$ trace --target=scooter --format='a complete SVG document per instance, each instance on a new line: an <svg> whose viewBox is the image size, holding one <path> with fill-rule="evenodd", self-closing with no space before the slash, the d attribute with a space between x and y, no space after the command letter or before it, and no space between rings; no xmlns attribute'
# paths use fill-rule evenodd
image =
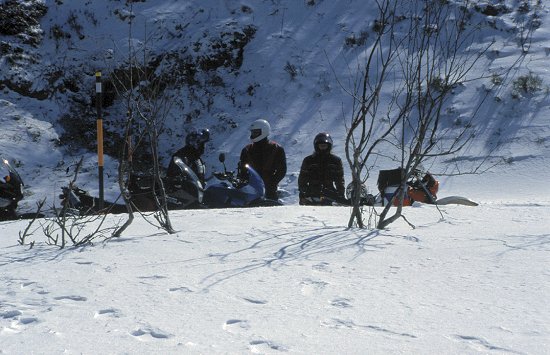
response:
<svg viewBox="0 0 550 355"><path fill-rule="evenodd" d="M9 163L7 159L1 158L0 170L1 174L0 179L0 221L19 219L20 217L16 212L18 202L23 199L23 192L24 184L19 174Z"/></svg>

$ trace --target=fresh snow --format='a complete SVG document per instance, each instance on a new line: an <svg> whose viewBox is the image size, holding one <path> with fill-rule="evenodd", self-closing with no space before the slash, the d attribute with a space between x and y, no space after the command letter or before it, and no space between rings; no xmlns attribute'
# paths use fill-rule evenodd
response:
<svg viewBox="0 0 550 355"><path fill-rule="evenodd" d="M433 206L412 207L405 213L418 227L412 230L406 223L395 223L389 231L350 229L343 227L350 211L344 207L308 207L294 206L245 209L179 211L171 214L177 233L170 236L139 220L133 223L125 237L85 248L61 250L40 243L30 250L13 242L26 222L2 223L0 303L0 342L3 353L80 353L233 354L254 353L349 354L428 353L449 354L494 353L543 354L548 352L550 341L548 296L550 292L550 239L548 217L550 204L510 205L484 204L478 207L442 206L443 220Z"/></svg>
<svg viewBox="0 0 550 355"><path fill-rule="evenodd" d="M543 78L544 90L515 100L506 89L498 94L502 102L489 97L476 118L476 137L456 161L474 164L491 151L490 163L502 162L480 175L438 176L441 183L438 196L464 195L481 204L477 207L416 205L405 209L405 216L416 228L399 219L386 230L347 228L350 211L348 207L307 207L297 205L297 177L303 156L312 152L312 140L316 132L327 130L335 137L335 153L344 157L342 105L348 99L334 79L333 69L346 81L349 67L362 56L358 51L341 49L345 37L366 28L376 12L365 0L320 1L312 8L303 1L223 1L162 1L135 3L138 22L161 23L168 29L177 20L197 27L193 40L199 39L205 29L220 29L236 20L259 27L255 39L246 47L243 66L234 84L240 90L252 82L260 83L252 106L234 107L223 96L213 101L212 116L200 118L198 125L213 127L213 139L205 156L209 172L220 168L216 154L226 151L228 168L234 168L241 148L247 141L247 123L264 116L273 124L274 138L286 148L289 171L281 185L288 193L283 207L176 211L169 213L177 234L167 234L138 216L121 238L105 241L99 239L88 247L60 249L48 244L42 229L36 223L24 247L17 240L29 221L0 222L0 354L418 354L550 354L550 183L550 123L548 55L550 48L548 9L541 10L541 26L534 33L531 49L510 79L530 72ZM79 186L97 194L97 171L94 152L71 155L54 143L60 134L54 121L63 111L63 97L38 102L3 89L0 101L0 153L14 164L26 183L26 195L19 212L33 212L36 201L46 197L50 207L72 176L67 171L83 154L85 167L79 176ZM110 17L118 2L88 2L86 6L103 25L97 27L83 21L86 38L64 53L66 63L82 63L92 76L95 69L87 60L123 50L128 29ZM512 30L487 29L480 37L486 42L496 39L494 57L475 68L478 73L511 65L518 57L517 38ZM474 85L463 90L452 103L457 117L468 117L480 93ZM43 23L66 16L83 4L68 2L53 5ZM116 197L116 158L106 157L107 197ZM51 40L45 40L40 57L45 61L60 60ZM235 118L237 129L224 131L218 127L220 114ZM498 17L497 26L513 30L517 19L513 13ZM300 76L293 82L284 70L285 62L300 63ZM161 149L167 156L183 142L164 137ZM254 12L235 19L233 10L249 5ZM156 46L175 49L182 44L159 38ZM123 222L124 215L107 216L107 226ZM438 161L431 167L442 172L453 163ZM371 192L375 190L376 172L367 182ZM378 161L375 169L392 167L391 163ZM188 129L174 120L173 131ZM349 167L345 166L346 182L350 182ZM136 39L140 40L142 28L136 27Z"/></svg>

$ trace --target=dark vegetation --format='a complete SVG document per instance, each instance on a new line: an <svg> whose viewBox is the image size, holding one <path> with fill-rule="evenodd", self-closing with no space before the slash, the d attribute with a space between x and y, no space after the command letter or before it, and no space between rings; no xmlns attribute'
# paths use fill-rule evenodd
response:
<svg viewBox="0 0 550 355"><path fill-rule="evenodd" d="M40 65L41 58L34 48L41 44L44 34L55 41L56 48L62 57L65 46L85 38L83 22L87 21L96 26L100 25L99 21L86 10L70 13L68 18L60 19L46 28L41 28L40 22L49 8L40 2L32 0L28 1L7 0L0 4L0 35L8 39L0 42L0 54L6 69L0 77L0 90L7 89L22 96L42 100L53 99L57 93L65 94L68 102L57 121L62 129L59 143L75 151L82 149L95 150L95 108L94 73L66 67L62 63L43 67L41 76L32 81L18 74L19 69L34 65ZM104 124L105 133L105 153L116 157L121 145L122 134L119 123L125 118L109 117L109 111L120 99L121 88L139 88L143 93L148 90L133 72L144 70L155 75L155 92L168 88L187 89L203 107L189 107L183 114L184 122L192 122L204 114L212 103L212 97L216 88L224 88L228 86L220 72L237 75L243 63L245 46L253 39L257 29L251 25L240 26L236 23L232 23L218 33L206 31L200 39L177 50L152 54L145 68L130 68L125 60L120 58L112 58L112 66L107 73L103 73L103 89L102 106L106 108ZM236 123L226 117L220 117L220 121L236 128ZM248 14L254 12L249 6L241 6L237 11ZM133 82L116 82L115 78L134 78ZM182 24L177 26L181 35L188 25ZM56 6L63 6L64 1L56 0ZM248 90L247 95L253 95L253 90ZM120 12L119 18L126 13ZM158 87L158 83L163 83L162 87Z"/></svg>
<svg viewBox="0 0 550 355"><path fill-rule="evenodd" d="M160 94L167 88L186 88L192 92L197 91L207 91L212 87L226 87L223 79L217 74L219 70L237 74L243 62L243 54L245 46L253 39L256 29L252 26L246 26L241 31L223 32L216 38L209 37L206 41L194 43L191 51L187 48L177 51L161 53L149 60L146 68L129 67L126 63L122 62L103 79L103 86L102 107L109 108L122 98L117 93L132 87L146 93L148 89L140 78L139 72L157 73L148 82L155 82L155 94ZM95 92L92 86L86 90L87 97L74 100L71 109L60 119L60 123L65 130L60 139L62 144L75 149L82 148L93 150L95 146ZM108 116L105 122L105 153L115 156L120 150L123 138L118 118ZM189 123L201 115L201 111L197 109L191 109L185 115L185 121ZM158 82L163 84L158 88ZM193 54L200 51L200 55Z"/></svg>
<svg viewBox="0 0 550 355"><path fill-rule="evenodd" d="M22 39L24 43L35 45L40 44L41 36L32 31L33 28L39 27L40 18L44 16L47 12L48 8L40 2L34 1L23 2L15 0L8 0L0 4L0 34L11 36L18 36Z"/></svg>

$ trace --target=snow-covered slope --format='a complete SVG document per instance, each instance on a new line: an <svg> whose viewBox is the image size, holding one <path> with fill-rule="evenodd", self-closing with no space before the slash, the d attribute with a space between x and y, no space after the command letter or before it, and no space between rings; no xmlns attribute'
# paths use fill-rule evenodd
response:
<svg viewBox="0 0 550 355"><path fill-rule="evenodd" d="M133 2L133 27L128 26L129 5L115 0L104 3L45 2L49 10L38 20L43 40L36 46L26 44L23 36L1 36L12 48L2 57L3 78L19 84L30 83L30 98L3 86L2 124L14 128L3 133L0 142L1 153L16 163L27 185L28 198L23 201L21 208L27 211L34 209L34 201L68 180L66 170L83 155L86 162L78 183L93 193L97 190L95 143L94 72L99 69L106 75L126 61L130 33L134 48L147 48L151 56L170 53L159 68L172 68L182 81L175 91L176 97L159 141L164 165L172 152L181 146L187 130L193 127L208 127L214 132L205 157L210 171L220 168L217 158L218 152L226 152L230 169L235 166L241 149L247 142L247 124L258 118L267 118L273 125L272 137L286 148L290 172L280 186L290 192L287 203L296 203L296 179L302 159L312 151L312 139L318 131L329 131L335 138L334 152L344 157L345 123L349 116L351 98L347 91L357 76L356 66L364 55L377 11L363 1L258 1L251 4L234 1L187 1ZM443 193L468 195L484 198L484 191L496 187L494 174L505 177L506 191L517 181L524 182L513 187L526 199L549 195L548 184L539 182L542 168L548 166L549 144L546 61L550 45L547 34L547 8L532 3L527 12L515 1L507 1L497 16L485 16L487 4L483 1L473 13L488 25L480 33L480 42L496 41L487 56L474 70L473 77L513 67L504 87L495 88L479 109L474 122L476 137L469 147L452 161L435 161L434 172L445 171L456 162L475 163L491 154L491 163L501 162L490 174L448 178L441 176ZM483 88L492 86L488 80L467 85L453 100L448 110L457 121L471 116ZM540 90L513 98L513 80L529 74L543 79ZM536 15L541 25L535 30L526 56L517 64L522 48L518 43L524 22ZM105 108L106 130L116 131L116 123L125 113L121 100ZM108 196L116 195L116 157L108 158L106 164ZM213 64L221 55L217 47L239 42L227 55L224 64ZM27 132L43 132L29 135L34 147L30 156L26 140L19 137ZM190 80L188 71L177 71L178 66L192 67L197 70ZM374 167L391 167L396 163L378 160ZM246 38L240 42L235 39L235 32ZM17 47L26 55L15 56ZM114 143L107 135L106 146ZM375 189L373 180L368 188ZM88 151L78 148L87 145ZM350 177L346 166L347 182Z"/></svg>

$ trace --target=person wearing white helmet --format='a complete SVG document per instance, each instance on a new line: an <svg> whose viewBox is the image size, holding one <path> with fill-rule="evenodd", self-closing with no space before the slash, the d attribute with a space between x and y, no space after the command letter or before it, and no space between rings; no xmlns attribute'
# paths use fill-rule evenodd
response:
<svg viewBox="0 0 550 355"><path fill-rule="evenodd" d="M276 142L269 140L271 129L269 122L263 119L258 119L251 124L249 128L250 132L250 138L252 142L244 147L241 152L239 165L243 167L246 163L259 173L264 182L266 190L266 198L277 200L278 198L277 191L279 182L284 178L287 169L286 162L286 155L284 149Z"/></svg>
<svg viewBox="0 0 550 355"><path fill-rule="evenodd" d="M210 139L210 131L207 129L202 129L198 130L194 129L187 134L185 142L185 146L172 155L167 172L167 176L170 177L178 176L180 173L180 168L174 163L174 158L178 157L193 170L204 186L205 180L205 165L201 157L205 149L205 145Z"/></svg>

